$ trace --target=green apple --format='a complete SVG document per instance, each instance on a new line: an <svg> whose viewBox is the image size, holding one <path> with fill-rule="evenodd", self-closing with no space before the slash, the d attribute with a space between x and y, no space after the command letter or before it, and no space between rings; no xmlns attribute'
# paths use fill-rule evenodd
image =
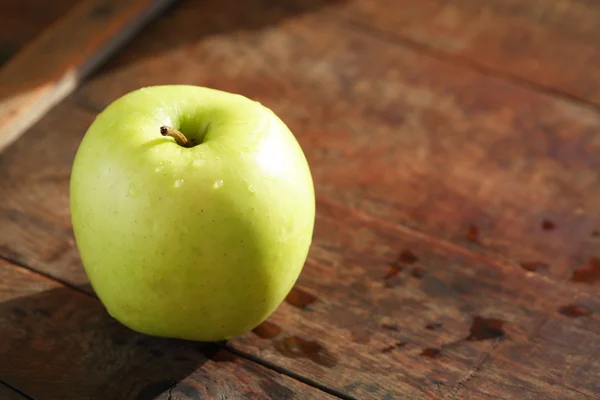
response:
<svg viewBox="0 0 600 400"><path fill-rule="evenodd" d="M306 260L312 238L315 216L315 198L312 178L304 153L288 127L269 109L241 95L196 86L172 85L138 89L114 101L92 123L79 146L73 165L70 186L71 216L76 243L87 275L97 295L112 317L136 331L155 336L204 341L225 340L248 331L261 323L280 305L296 281Z"/></svg>

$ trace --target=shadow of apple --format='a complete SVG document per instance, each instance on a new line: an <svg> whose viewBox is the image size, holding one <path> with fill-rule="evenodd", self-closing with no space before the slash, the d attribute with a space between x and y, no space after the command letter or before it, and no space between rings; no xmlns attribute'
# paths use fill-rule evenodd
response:
<svg viewBox="0 0 600 400"><path fill-rule="evenodd" d="M133 332L110 317L97 299L68 288L58 288L33 295L9 300L0 304L0 376L8 383L25 391L36 398L53 399L153 399L174 389L194 399L201 394L194 384L193 379L185 379L195 371L203 375L202 367L210 358L217 362L232 361L233 357L217 343L199 343L150 337Z"/></svg>

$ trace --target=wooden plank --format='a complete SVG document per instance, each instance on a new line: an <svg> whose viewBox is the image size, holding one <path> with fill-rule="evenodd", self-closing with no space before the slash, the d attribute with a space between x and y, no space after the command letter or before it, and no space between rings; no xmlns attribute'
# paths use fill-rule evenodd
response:
<svg viewBox="0 0 600 400"><path fill-rule="evenodd" d="M0 384L0 400L27 400L27 397L24 396L15 391L9 387L1 383Z"/></svg>
<svg viewBox="0 0 600 400"><path fill-rule="evenodd" d="M198 15L216 15L220 8L238 10L227 2L186 3L147 29L123 55L54 110L0 157L0 191L5 197L0 215L0 254L77 285L86 283L72 242L68 214L68 176L76 145L97 111L120 94L143 85L172 82L173 75L181 82L207 85L246 94L273 108L296 131L312 166L318 193L318 218L313 249L295 292L262 328L230 342L232 351L244 352L354 398L512 398L587 399L598 393L600 367L594 356L600 346L598 314L600 307L594 282L566 282L579 267L593 271L597 263L586 264L600 247L592 233L600 224L592 210L597 196L599 144L594 138L600 119L593 111L489 77L353 31L346 25L315 14L285 20L277 28L204 36L210 33L236 31L240 14L251 27L267 26L290 12L267 8L260 14L243 9L201 26L192 23ZM159 54L154 44L158 37L169 53ZM169 27L182 26L177 35Z"/></svg>
<svg viewBox="0 0 600 400"><path fill-rule="evenodd" d="M157 12L163 9L171 0L86 0L80 2L63 17L42 33L21 51L9 59L0 69L0 133L0 149L11 143L47 111L72 91L82 78L117 49Z"/></svg>
<svg viewBox="0 0 600 400"><path fill-rule="evenodd" d="M449 2L441 0L428 0L416 2L409 0L360 0L347 3L335 13L356 24L353 28L379 36L389 34L388 39L397 41L405 45L441 55L451 55L454 61L539 85L539 89L563 94L590 103L596 107L600 106L600 76L597 72L600 65L600 23L600 3L586 0L538 0L532 1L508 0L461 0Z"/></svg>
<svg viewBox="0 0 600 400"><path fill-rule="evenodd" d="M34 398L121 399L213 399L232 398L285 399L302 398L327 399L331 397L325 393L240 357L216 345L157 339L137 334L118 324L108 316L97 300L16 266L0 260L0 378Z"/></svg>
<svg viewBox="0 0 600 400"><path fill-rule="evenodd" d="M0 4L0 14L3 18L3 22L0 26L0 66L7 61L36 36L54 22L65 14L71 7L77 3L77 0L58 0L51 2L41 2L38 0L3 0Z"/></svg>

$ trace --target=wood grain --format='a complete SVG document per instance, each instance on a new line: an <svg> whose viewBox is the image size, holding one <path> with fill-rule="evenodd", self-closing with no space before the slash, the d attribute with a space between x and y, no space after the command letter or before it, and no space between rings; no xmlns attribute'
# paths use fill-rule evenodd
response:
<svg viewBox="0 0 600 400"><path fill-rule="evenodd" d="M594 211L598 189L597 163L600 144L594 134L600 122L598 113L512 84L426 57L415 52L351 32L345 25L327 23L315 36L313 26L324 22L320 18L286 25L277 32L267 31L229 39L219 36L198 39L194 52L185 42L178 49L178 36L194 36L184 32L169 36L169 28L177 17L185 28L193 30L193 16L204 11L200 6L182 4L182 11L158 22L135 42L129 52L140 55L158 36L175 49L159 58L140 56L137 64L126 53L121 68L96 77L71 98L94 113L125 92L144 85L174 82L207 85L244 93L270 106L288 122L307 151L319 192L379 217L392 220L415 231L520 268L522 264L548 263L547 275L566 280L595 254L600 243L593 234L600 224ZM42 123L47 126L31 132L38 137L13 148L17 150L34 146L40 150L50 145L39 137L40 129L62 129L58 153L40 155L39 165L46 165L44 173L67 184L70 163L59 161L65 156L72 160L78 138L94 117L81 110L65 111L59 115L73 115L72 128L63 129L60 117L52 116ZM32 162L20 172L21 181L4 180L5 190L24 192L35 202L33 194L47 195L32 175L36 168ZM60 195L59 225L70 230L65 185ZM57 212L36 204L36 222L52 219ZM541 225L550 219L556 227L548 232ZM50 238L45 246L61 250ZM18 154L7 154L5 160L18 158ZM28 241L19 240L18 246L29 246ZM120 68L118 58L110 69ZM11 219L26 218L13 213ZM320 104L313 108L297 105ZM14 222L17 232L22 224Z"/></svg>
<svg viewBox="0 0 600 400"><path fill-rule="evenodd" d="M77 3L77 0L58 0L50 2L35 0L3 0L0 4L0 14L2 17L2 24L0 24L0 67L13 56L36 36L58 19L66 14L71 7Z"/></svg>
<svg viewBox="0 0 600 400"><path fill-rule="evenodd" d="M231 352L254 358L354 399L449 398L590 399L599 394L600 304L596 291L599 217L594 211L598 194L600 144L593 133L600 127L600 115L588 108L450 63L357 31L344 21L332 20L325 8L320 15L313 2L294 2L260 13L242 9L245 29L240 24L232 2L189 2L180 3L169 15L146 28L129 49L58 106L0 156L0 192L4 197L0 214L0 255L77 286L86 283L72 239L68 210L68 180L71 163L81 136L98 111L118 96L140 86L165 83L192 83L243 93L274 109L293 129L306 152L314 175L318 197L316 233L309 260L294 292L264 326L227 344ZM200 26L193 23L198 15L219 16ZM174 23L182 29L176 34L169 29ZM283 10L305 10L295 15Z"/></svg>
<svg viewBox="0 0 600 400"><path fill-rule="evenodd" d="M18 53L10 58L0 69L0 141L0 150L12 142L46 112L73 90L82 78L88 74L127 40L157 12L171 2L170 0L86 0L78 3L64 16L40 34L29 44Z"/></svg>
<svg viewBox="0 0 600 400"><path fill-rule="evenodd" d="M0 378L37 399L223 399L288 399L303 398L326 399L331 397L325 393L237 356L217 345L158 339L137 334L120 325L110 318L97 300L16 266L0 260L0 357L3 361L0 365Z"/></svg>
<svg viewBox="0 0 600 400"><path fill-rule="evenodd" d="M358 0L347 3L345 7L335 10L336 14L354 23L354 29L369 35L375 35L400 44L433 53L436 57L450 55L455 62L501 75L510 79L516 79L524 84L533 82L537 89L567 96L590 104L597 108L600 104L600 74L596 73L600 65L600 24L600 6L598 2L583 0L538 0L525 2L517 0L461 0L449 2L441 0L428 0L416 2L409 0Z"/></svg>

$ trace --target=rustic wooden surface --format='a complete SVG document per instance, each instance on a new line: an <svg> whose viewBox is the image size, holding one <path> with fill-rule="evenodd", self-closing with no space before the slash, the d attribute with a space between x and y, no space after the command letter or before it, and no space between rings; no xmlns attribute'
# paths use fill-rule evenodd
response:
<svg viewBox="0 0 600 400"><path fill-rule="evenodd" d="M400 43L438 57L451 54L451 59L484 73L491 73L526 86L534 86L535 90L547 91L556 96L568 98L573 101L600 107L600 75L597 71L600 61L597 42L600 35L600 9L594 0L531 0L526 2L519 0L426 0L417 2L409 0L355 0L336 10L337 14L351 22L358 31L366 31L385 40ZM402 12L387 12L392 9Z"/></svg>
<svg viewBox="0 0 600 400"><path fill-rule="evenodd" d="M600 5L585 1L507 2L459 1L443 7L442 2L394 2L290 0L276 5L266 0L189 2L183 1L138 35L133 43L0 155L0 253L2 257L0 286L0 356L11 361L0 365L0 380L35 398L94 398L104 394L194 398L189 388L216 397L324 398L329 395L346 399L600 399L600 216L596 210L600 193L600 111L596 108L599 46L591 19L600 12ZM317 191L317 224L311 253L299 281L285 303L260 328L229 342L205 346L147 338L128 331L109 318L91 292L74 245L68 210L68 183L71 163L81 137L97 113L118 96L139 86L186 82L238 92L257 99L280 115L296 134L311 164ZM454 21L448 32L431 22L434 15L442 25ZM61 368L43 368L41 362L52 359ZM530 41L518 39L516 28L531 35ZM540 45L554 37L551 50ZM538 62L537 69L520 67Z"/></svg>
<svg viewBox="0 0 600 400"><path fill-rule="evenodd" d="M79 82L126 41L156 13L161 11L173 0L81 0L69 8L64 15L38 34L0 66L0 149L8 145L74 89ZM34 16L44 11L44 7L37 11L37 4L31 4L32 12L22 8L6 14L7 20L14 15L23 15ZM1 28L0 33L8 38L14 33ZM9 5L17 6L10 0ZM57 7L63 11L67 7ZM52 18L43 18L45 22ZM50 16L58 13L54 11Z"/></svg>
<svg viewBox="0 0 600 400"><path fill-rule="evenodd" d="M0 67L39 34L60 18L64 16L77 2L77 0L58 0L50 2L37 0L3 0L0 4L0 14L2 17L2 24L0 24Z"/></svg>
<svg viewBox="0 0 600 400"><path fill-rule="evenodd" d="M58 283L3 261L0 270L0 353L2 357L0 376L14 387L24 388L27 394L36 399L123 399L176 398L181 395L187 398L253 398L270 399L293 398L300 394L314 399L329 398L325 393L235 355L221 346L215 344L201 345L190 342L160 340L133 333L108 317L96 299L68 288Z"/></svg>

